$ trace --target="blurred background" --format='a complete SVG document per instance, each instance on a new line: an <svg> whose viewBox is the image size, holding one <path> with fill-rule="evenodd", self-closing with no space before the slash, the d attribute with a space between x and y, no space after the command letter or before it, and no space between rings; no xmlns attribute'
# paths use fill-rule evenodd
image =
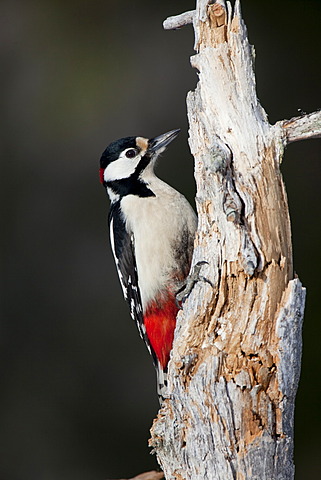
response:
<svg viewBox="0 0 321 480"><path fill-rule="evenodd" d="M157 466L147 447L150 426L158 408L152 362L130 318L119 284L109 246L107 223L108 200L98 180L98 161L101 153L112 140L129 135L154 136L179 127L183 130L159 165L158 174L186 195L192 203L195 192L192 159L187 146L186 93L196 86L196 72L190 67L189 58L193 53L193 34L191 26L178 31L163 32L162 21L168 16L194 8L194 0L135 1L71 0L0 0L1 105L2 289L0 339L0 480L89 480L128 477ZM321 143L319 139L289 145L282 168L288 193L292 220L295 268L308 291L304 330L303 366L296 411L296 479L321 478L320 441L321 420L320 275ZM250 41L257 51L256 68L258 95L272 122L298 115L298 108L308 113L320 108L321 64L320 60L321 0L296 0L279 2L244 0L242 4Z"/></svg>

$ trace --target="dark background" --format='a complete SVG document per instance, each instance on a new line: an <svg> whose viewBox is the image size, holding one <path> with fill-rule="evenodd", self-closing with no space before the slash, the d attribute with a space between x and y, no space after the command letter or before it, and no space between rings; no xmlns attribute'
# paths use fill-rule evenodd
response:
<svg viewBox="0 0 321 480"><path fill-rule="evenodd" d="M129 476L157 466L147 447L149 428L158 408L153 367L124 303L109 246L106 219L109 201L98 181L98 159L109 141L128 135L154 136L178 127L183 130L159 165L159 175L193 200L194 188L192 158L187 147L186 93L195 87L197 77L189 62L193 44L192 27L166 33L162 28L163 18L195 7L192 0L135 1L61 0L2 0L0 4L0 48L2 72L1 129L2 231L3 275L2 317L0 328L0 480L91 480ZM308 291L304 331L303 365L296 412L296 453L297 479L321 478L320 451L321 407L320 288L320 190L321 148L320 139L289 145L282 168L288 192L292 221L295 268ZM250 42L255 45L258 95L272 122L297 115L299 107L308 113L320 107L321 64L320 59L321 1L274 1L243 0L243 14L248 26Z"/></svg>

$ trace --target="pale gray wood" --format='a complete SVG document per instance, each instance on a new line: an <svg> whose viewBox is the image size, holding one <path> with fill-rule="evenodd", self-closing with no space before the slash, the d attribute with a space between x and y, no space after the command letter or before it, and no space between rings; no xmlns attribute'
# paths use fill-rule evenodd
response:
<svg viewBox="0 0 321 480"><path fill-rule="evenodd" d="M300 372L302 343L301 334L306 292L293 271L290 221L285 189L279 168L285 145L291 141L318 136L320 132L320 112L271 125L257 97L253 64L254 51L248 40L238 0L232 10L230 2L210 2L198 0L193 18L196 54L191 58L191 63L199 72L199 81L195 90L187 95L190 148L195 160L196 198L199 221L192 264L205 260L200 273L214 285L214 289L207 281L198 281L179 315L169 369L169 393L152 427L150 445L154 448L167 480L294 480L293 450L293 430L294 404ZM171 24L182 25L182 17Z"/></svg>
<svg viewBox="0 0 321 480"><path fill-rule="evenodd" d="M189 24L193 23L193 20L195 15L195 11L189 11L183 13L179 15L168 17L163 23L163 28L166 30L177 29Z"/></svg>
<svg viewBox="0 0 321 480"><path fill-rule="evenodd" d="M283 131L284 139L284 143L286 144L297 141L302 140L313 138L321 138L321 110L308 114L301 115L300 117L295 117L289 120L284 120L276 124L277 129L280 126Z"/></svg>

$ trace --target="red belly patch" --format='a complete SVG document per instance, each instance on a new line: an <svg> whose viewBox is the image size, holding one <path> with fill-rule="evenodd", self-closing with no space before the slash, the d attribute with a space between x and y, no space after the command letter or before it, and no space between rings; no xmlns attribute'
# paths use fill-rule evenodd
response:
<svg viewBox="0 0 321 480"><path fill-rule="evenodd" d="M144 324L146 328L146 333L152 348L153 349L162 368L166 369L169 359L173 341L176 322L176 316L179 309L176 305L174 297L158 303L154 302L150 305L148 307L144 316Z"/></svg>

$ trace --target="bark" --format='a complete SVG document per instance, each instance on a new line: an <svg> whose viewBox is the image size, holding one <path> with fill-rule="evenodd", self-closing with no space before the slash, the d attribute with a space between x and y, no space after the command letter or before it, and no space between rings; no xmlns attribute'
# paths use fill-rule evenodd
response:
<svg viewBox="0 0 321 480"><path fill-rule="evenodd" d="M192 264L206 260L201 272L211 283L199 280L179 314L169 369L169 393L153 425L150 442L167 479L252 480L288 480L294 477L293 450L293 430L294 404L300 372L302 339L301 332L306 292L293 271L290 221L286 193L279 166L287 142L321 136L321 112L270 125L265 112L257 99L253 66L254 50L248 42L246 28L241 16L240 2L236 1L234 11L229 3L198 0L195 11L168 19L164 28L177 28L193 21L196 55L191 58L191 63L199 72L199 80L195 92L189 92L187 99L191 151L195 158L196 198L199 222Z"/></svg>

